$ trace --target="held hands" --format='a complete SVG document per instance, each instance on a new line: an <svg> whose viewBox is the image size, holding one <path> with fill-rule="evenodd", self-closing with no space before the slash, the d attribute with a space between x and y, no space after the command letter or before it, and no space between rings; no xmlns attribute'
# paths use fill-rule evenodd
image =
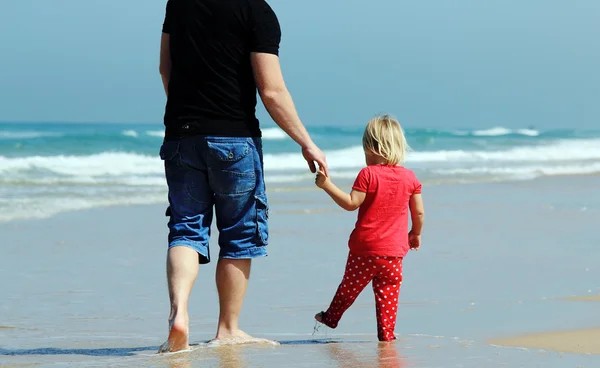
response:
<svg viewBox="0 0 600 368"><path fill-rule="evenodd" d="M421 243L421 235L419 234L415 234L411 231L408 235L410 249L418 251L420 247Z"/></svg>
<svg viewBox="0 0 600 368"><path fill-rule="evenodd" d="M319 167L319 170L317 174L315 179L315 183L319 188L323 189L330 183L330 179L324 171L322 167Z"/></svg>
<svg viewBox="0 0 600 368"><path fill-rule="evenodd" d="M311 144L302 148L302 154L304 158L307 162L310 170L313 174L317 172L317 167L314 163L318 164L319 171L323 171L326 177L328 174L328 168L325 154L314 144Z"/></svg>

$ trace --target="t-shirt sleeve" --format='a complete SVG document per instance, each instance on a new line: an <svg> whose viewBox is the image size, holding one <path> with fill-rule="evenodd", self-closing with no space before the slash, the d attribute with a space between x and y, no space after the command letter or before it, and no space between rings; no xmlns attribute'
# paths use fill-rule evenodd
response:
<svg viewBox="0 0 600 368"><path fill-rule="evenodd" d="M416 176L414 178L414 187L413 194L421 194L422 192L422 185Z"/></svg>
<svg viewBox="0 0 600 368"><path fill-rule="evenodd" d="M274 54L275 55L279 55L279 49L281 38L281 28L277 16L271 7L267 4L265 0L256 0L251 2L252 6L251 33L251 51L253 52Z"/></svg>
<svg viewBox="0 0 600 368"><path fill-rule="evenodd" d="M363 168L359 173L353 185L352 189L362 192L367 192L370 180L370 176L368 168Z"/></svg>
<svg viewBox="0 0 600 368"><path fill-rule="evenodd" d="M170 34L171 32L171 26L173 13L173 9L172 0L168 0L167 3L166 7L165 18L163 23L162 32L165 33Z"/></svg>

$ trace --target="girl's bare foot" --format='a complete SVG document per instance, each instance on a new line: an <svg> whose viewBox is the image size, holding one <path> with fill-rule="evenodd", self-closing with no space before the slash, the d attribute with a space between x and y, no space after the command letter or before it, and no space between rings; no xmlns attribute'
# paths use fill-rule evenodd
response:
<svg viewBox="0 0 600 368"><path fill-rule="evenodd" d="M317 313L314 318L317 322L321 323L326 326L330 328L334 329L337 327L337 323L333 324L332 323L332 322L328 317L324 311Z"/></svg>
<svg viewBox="0 0 600 368"><path fill-rule="evenodd" d="M314 317L317 322L324 323L323 320L324 312L320 312L316 314L315 317Z"/></svg>

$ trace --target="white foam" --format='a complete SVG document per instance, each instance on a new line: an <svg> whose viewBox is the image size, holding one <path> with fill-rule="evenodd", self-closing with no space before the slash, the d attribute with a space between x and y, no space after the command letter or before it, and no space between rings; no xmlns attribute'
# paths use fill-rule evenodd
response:
<svg viewBox="0 0 600 368"><path fill-rule="evenodd" d="M88 156L35 156L12 158L0 156L0 174L13 178L24 172L37 172L41 174L52 174L70 177L86 177L93 178L105 176L122 176L131 177L164 175L163 164L159 157L123 152L107 152ZM408 162L412 164L442 165L449 164L494 162L498 164L505 163L511 167L516 163L553 163L558 164L571 162L600 160L600 139L593 140L577 140L559 141L552 144L535 146L526 146L500 151L471 151L459 150L412 152L408 157ZM265 168L268 174L273 175L277 172L285 172L296 171L302 173L307 172L308 166L299 151L294 153L265 154ZM330 169L340 171L364 167L364 154L361 146L326 152Z"/></svg>
<svg viewBox="0 0 600 368"><path fill-rule="evenodd" d="M136 131L132 130L126 130L122 132L122 135L132 137L138 137L138 133Z"/></svg>
<svg viewBox="0 0 600 368"><path fill-rule="evenodd" d="M28 176L21 175L12 177L4 176L0 177L0 184L13 185L17 186L21 185L56 186L93 186L118 185L136 187L166 187L166 181L164 176L117 176L109 177L77 176L64 177L60 176L48 176L44 177Z"/></svg>
<svg viewBox="0 0 600 368"><path fill-rule="evenodd" d="M532 146L523 146L501 151L476 151L454 150L422 152L414 152L409 155L409 160L413 162L484 162L488 161L503 162L535 162L568 161L593 160L600 159L600 139L591 139L585 140L569 140L557 141L551 144Z"/></svg>
<svg viewBox="0 0 600 368"><path fill-rule="evenodd" d="M507 128L501 127L495 127L490 129L482 130L477 130L472 132L472 135L477 136L502 136L506 135L515 134L530 136L537 136L540 134L539 131L531 129L522 129L512 130Z"/></svg>
<svg viewBox="0 0 600 368"><path fill-rule="evenodd" d="M279 128L267 128L262 130L262 138L265 140L280 140L288 138L287 134L282 130Z"/></svg>
<svg viewBox="0 0 600 368"><path fill-rule="evenodd" d="M426 151L416 152L409 152L407 161L411 163L429 163L492 162L561 162L591 160L600 160L600 139L590 139L588 140L570 140L558 141L551 144L533 146L525 146L499 151L489 151L477 150L473 151L461 150ZM356 168L364 166L364 153L361 146L327 152L328 163L331 168L338 169ZM284 154L265 154L265 170L294 171L303 169L308 166L300 153L288 153Z"/></svg>
<svg viewBox="0 0 600 368"><path fill-rule="evenodd" d="M268 183L285 183L304 182L314 180L315 174L310 173L307 166L306 172L301 174L296 174L274 175L265 174L265 181ZM355 179L359 171L358 168L354 170L330 171L330 175L336 179Z"/></svg>
<svg viewBox="0 0 600 368"><path fill-rule="evenodd" d="M18 158L7 158L0 155L0 173L5 174L13 174L17 171L29 171L33 170L69 176L90 177L108 175L116 176L119 175L129 175L162 174L164 170L160 159L157 155L156 157L137 154L117 152L108 152L87 156L33 156Z"/></svg>
<svg viewBox="0 0 600 368"><path fill-rule="evenodd" d="M165 135L165 134L164 130L160 130L158 131L146 131L146 135L153 137L159 137L163 138Z"/></svg>
<svg viewBox="0 0 600 368"><path fill-rule="evenodd" d="M540 135L540 132L536 130L530 129L519 129L515 131L518 134L535 137Z"/></svg>
<svg viewBox="0 0 600 368"><path fill-rule="evenodd" d="M530 179L543 176L578 175L587 175L600 173L600 162L594 162L596 163L572 165L556 165L534 166L508 167L484 167L466 168L444 169L434 170L434 174L445 175L476 176L485 176L502 177L518 179Z"/></svg>
<svg viewBox="0 0 600 368"><path fill-rule="evenodd" d="M164 203L166 199L165 195L161 193L157 193L153 195L145 194L143 195L132 193L126 196L120 195L91 196L82 198L54 196L48 197L11 199L9 203L2 203L5 201L0 201L0 221L7 221L19 219L44 218L50 217L59 213L67 211L80 210L100 207L133 205L142 204L157 204Z"/></svg>
<svg viewBox="0 0 600 368"><path fill-rule="evenodd" d="M342 169L362 167L365 163L364 152L361 146L358 146L349 148L327 152L327 160L330 167L337 169ZM300 153L285 153L281 154L268 154L264 155L265 165L265 170L290 171L295 171L308 169L307 163Z"/></svg>
<svg viewBox="0 0 600 368"><path fill-rule="evenodd" d="M61 133L41 132L33 131L0 131L0 139L31 139L47 137L60 137L64 135Z"/></svg>

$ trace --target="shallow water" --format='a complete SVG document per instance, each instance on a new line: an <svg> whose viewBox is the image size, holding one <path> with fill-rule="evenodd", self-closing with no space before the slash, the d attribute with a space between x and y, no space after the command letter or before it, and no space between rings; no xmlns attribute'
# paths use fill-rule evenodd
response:
<svg viewBox="0 0 600 368"><path fill-rule="evenodd" d="M374 301L368 286L345 316L336 331L322 327L313 335L315 313L326 308L342 276L347 251L346 241L357 214L339 211L318 191L270 192L272 211L270 256L255 262L241 320L243 328L252 335L278 340L282 345L208 346L201 344L213 338L218 309L214 280L214 263L202 267L190 303L192 352L166 355L154 354L166 337L168 305L164 266L166 230L163 206L123 207L68 213L44 220L0 224L2 296L0 303L0 367L61 367L70 363L79 367L362 367L597 367L600 361L597 356L573 355L486 345L486 339L539 331L591 327L598 314L596 303L564 301L560 297L600 293L596 225L600 222L600 208L594 194L598 178L573 178L524 184L493 184L426 188L427 220L422 251L410 253L405 262L396 344L383 344L376 342ZM564 199L564 187L572 189L569 201Z"/></svg>
<svg viewBox="0 0 600 368"><path fill-rule="evenodd" d="M342 340L326 339L282 340L280 346L255 345L210 347L206 346L195 346L191 352L157 355L153 346L126 348L68 349L0 350L4 367L41 366L45 367L64 366L68 364L84 367L130 367L134 366L180 368L207 367L228 367L232 368L253 367L341 367L405 368L412 367L432 368L449 367L533 367L540 366L552 368L565 367L595 367L598 360L592 356L566 355L538 350L512 349L482 345L469 341L427 336L407 336L392 344L386 344L356 340L357 336L344 336Z"/></svg>

